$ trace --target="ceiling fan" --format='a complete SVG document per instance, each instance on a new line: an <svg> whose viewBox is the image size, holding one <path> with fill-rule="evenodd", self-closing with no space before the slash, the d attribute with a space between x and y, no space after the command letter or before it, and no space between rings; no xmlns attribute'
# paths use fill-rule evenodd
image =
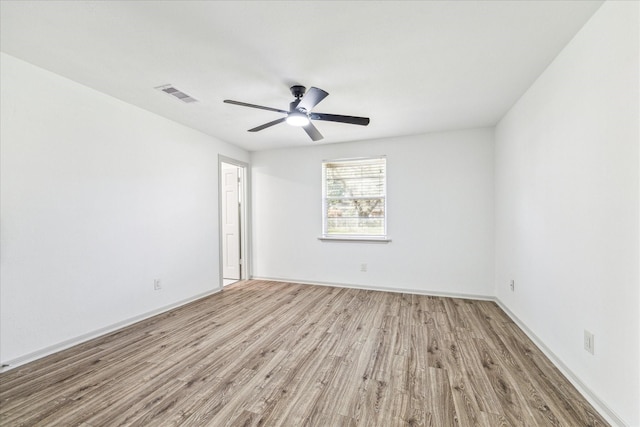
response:
<svg viewBox="0 0 640 427"><path fill-rule="evenodd" d="M370 123L370 118L320 113L310 111L327 96L329 95L326 91L312 86L305 95L306 87L294 84L290 89L295 99L289 106L289 111L263 106L231 100L223 100L226 103L277 112L286 114L286 116L248 130L250 132L257 132L280 123L285 122L293 126L302 127L313 141L321 140L323 137L316 127L311 122L311 120L331 121L336 122L366 126Z"/></svg>

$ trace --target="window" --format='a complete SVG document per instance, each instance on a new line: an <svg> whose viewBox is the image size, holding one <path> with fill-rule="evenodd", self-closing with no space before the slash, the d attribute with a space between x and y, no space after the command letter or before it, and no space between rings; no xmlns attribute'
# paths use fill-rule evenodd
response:
<svg viewBox="0 0 640 427"><path fill-rule="evenodd" d="M386 240L386 158L382 157L361 159L324 161L322 166L323 180L323 238L363 238L367 240Z"/></svg>

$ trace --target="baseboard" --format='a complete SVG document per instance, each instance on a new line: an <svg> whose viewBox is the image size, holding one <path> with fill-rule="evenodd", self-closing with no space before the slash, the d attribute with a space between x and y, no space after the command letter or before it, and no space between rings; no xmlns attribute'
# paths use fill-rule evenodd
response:
<svg viewBox="0 0 640 427"><path fill-rule="evenodd" d="M358 285L344 283L328 282L321 282L292 279L257 276L250 279L255 280L276 281L281 282L303 284L325 286L366 290L388 292L422 295L433 296L438 296L465 299L485 300L495 301L495 297L486 295L470 294L450 292L428 291L409 288L394 288L378 286Z"/></svg>
<svg viewBox="0 0 640 427"><path fill-rule="evenodd" d="M511 311L506 306L499 298L495 297L493 299L498 305L515 323L553 363L561 372L574 386L585 399L609 422L614 426L625 427L629 426L606 404L573 373L544 343L536 334L532 331Z"/></svg>
<svg viewBox="0 0 640 427"><path fill-rule="evenodd" d="M263 280L345 288L435 296L451 297L455 298L487 300L494 301L525 333L575 387L595 409L613 425L621 427L629 426L571 371L544 343L538 336L534 333L498 298L493 296L443 292L436 292L404 288L394 288L375 286L356 285L343 283L320 282L282 278L260 277L252 277L251 280ZM222 288L200 294L195 296L125 320L62 342L3 363L0 373L13 369L25 364L109 333L197 300L220 292Z"/></svg>
<svg viewBox="0 0 640 427"><path fill-rule="evenodd" d="M496 297L492 296L457 293L427 291L412 289L357 285L341 283L320 282L282 278L264 277L252 277L253 280L262 280L304 284L358 289L434 296L438 296L468 299L473 299L494 301L514 322L554 364L562 373L576 388L581 395L610 423L614 426L623 427L629 426L573 373L527 326Z"/></svg>
<svg viewBox="0 0 640 427"><path fill-rule="evenodd" d="M220 292L222 288L211 291L205 292L189 298L127 319L93 331L33 352L15 359L3 362L0 369L0 373L14 369L25 364L47 356L109 333L157 315L179 307L214 294Z"/></svg>

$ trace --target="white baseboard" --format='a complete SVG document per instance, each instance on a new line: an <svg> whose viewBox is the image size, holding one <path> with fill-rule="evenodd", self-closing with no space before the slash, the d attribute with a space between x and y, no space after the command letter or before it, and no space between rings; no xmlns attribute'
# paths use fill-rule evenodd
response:
<svg viewBox="0 0 640 427"><path fill-rule="evenodd" d="M251 280L255 280L276 281L281 282L325 286L358 289L376 291L390 292L411 294L433 296L439 296L455 298L467 299L486 300L493 301L495 300L494 296L471 294L449 292L431 291L407 288L396 288L376 286L360 285L330 282L322 282L293 279L266 277L259 276L261 277L251 277Z"/></svg>
<svg viewBox="0 0 640 427"><path fill-rule="evenodd" d="M312 285L401 293L494 301L525 333L534 343L554 364L592 406L614 426L629 427L626 423L573 373L515 314L509 310L501 300L493 296L443 292L436 292L404 288L395 288L347 284L343 283L321 282L281 278L257 277L251 277L251 280L259 280L274 281ZM220 292L222 288L200 294L195 296L125 320L57 344L42 349L12 360L2 363L4 367L0 368L0 372L4 372L38 359L98 337L154 316L197 300Z"/></svg>
<svg viewBox="0 0 640 427"><path fill-rule="evenodd" d="M379 291L402 293L470 299L487 300L496 302L501 309L516 323L534 343L554 364L562 373L576 388L581 395L610 423L614 426L623 427L628 427L628 425L592 391L586 386L582 382L528 327L495 296L465 294L444 292L436 292L412 289L379 287L326 282L313 282L302 280L280 278L258 277L251 277L255 280L264 280L314 285L340 287Z"/></svg>
<svg viewBox="0 0 640 427"><path fill-rule="evenodd" d="M492 298L498 305L534 343L553 363L561 372L574 386L585 399L610 423L614 426L623 427L629 427L626 423L606 404L590 389L564 364L562 360L553 353L536 334L531 331L514 313L510 311L502 301L496 297Z"/></svg>
<svg viewBox="0 0 640 427"><path fill-rule="evenodd" d="M214 294L220 292L222 288L211 291L205 292L189 298L133 317L110 325L53 345L25 355L15 359L3 362L0 369L0 373L5 372L25 364L55 353L85 342L133 324L184 305L197 300Z"/></svg>

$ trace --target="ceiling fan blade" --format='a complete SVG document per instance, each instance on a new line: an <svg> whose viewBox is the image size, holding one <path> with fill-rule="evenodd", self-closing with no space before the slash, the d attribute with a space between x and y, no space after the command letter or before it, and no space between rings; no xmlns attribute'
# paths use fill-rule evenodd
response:
<svg viewBox="0 0 640 427"><path fill-rule="evenodd" d="M320 113L312 113L308 116L313 120L329 121L367 126L371 119L364 117L351 116L339 115Z"/></svg>
<svg viewBox="0 0 640 427"><path fill-rule="evenodd" d="M222 102L226 103L242 106L260 109L288 114L289 112L284 110L268 107L252 104L237 101L231 100L225 100Z"/></svg>
<svg viewBox="0 0 640 427"><path fill-rule="evenodd" d="M279 119L266 123L262 125L248 130L250 132L256 132L267 128L280 123L284 122L286 119L286 117L282 117L284 118Z"/></svg>
<svg viewBox="0 0 640 427"><path fill-rule="evenodd" d="M302 127L313 141L319 141L319 140L323 139L323 137L316 127L311 123L308 124Z"/></svg>
<svg viewBox="0 0 640 427"><path fill-rule="evenodd" d="M327 96L330 95L325 91L315 87L311 87L306 93L303 97L300 102L297 106L298 109L303 109L308 112L319 103Z"/></svg>

